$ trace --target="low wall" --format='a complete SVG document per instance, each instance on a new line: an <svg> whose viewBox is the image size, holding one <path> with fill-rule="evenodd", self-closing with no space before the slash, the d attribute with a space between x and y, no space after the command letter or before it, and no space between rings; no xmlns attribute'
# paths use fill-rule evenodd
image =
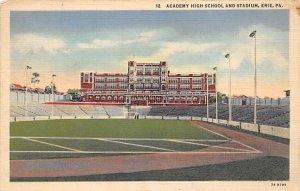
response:
<svg viewBox="0 0 300 191"><path fill-rule="evenodd" d="M256 124L246 123L242 122L241 125L241 129L242 129L255 132L259 132L258 125L257 124L255 125Z"/></svg>
<svg viewBox="0 0 300 191"><path fill-rule="evenodd" d="M291 129L287 128L282 128L274 126L260 125L260 133L276 136L279 136L283 138L289 139L290 135L290 131L289 130Z"/></svg>

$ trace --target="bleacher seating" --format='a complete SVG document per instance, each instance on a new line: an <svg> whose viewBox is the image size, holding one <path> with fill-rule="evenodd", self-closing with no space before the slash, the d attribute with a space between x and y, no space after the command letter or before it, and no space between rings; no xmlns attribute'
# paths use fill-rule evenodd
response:
<svg viewBox="0 0 300 191"><path fill-rule="evenodd" d="M123 107L115 106L103 106L103 108L109 116L124 116L124 112Z"/></svg>
<svg viewBox="0 0 300 191"><path fill-rule="evenodd" d="M86 114L83 110L80 109L78 105L55 105L56 108L61 111L67 114L67 115L76 116L87 116L87 112Z"/></svg>
<svg viewBox="0 0 300 191"><path fill-rule="evenodd" d="M286 127L289 127L289 106L285 105L286 106L277 106L257 105L257 123L267 125ZM148 114L150 116L191 116L206 117L206 106L192 106L174 107L170 107L156 106L152 107ZM237 105L233 105L232 108L232 120L237 121L252 123L253 122L254 110L253 106L246 105L246 106ZM228 119L229 116L228 105L224 105L218 104L218 119ZM209 105L209 117L215 118L215 105Z"/></svg>
<svg viewBox="0 0 300 191"><path fill-rule="evenodd" d="M104 106L97 106L87 105L83 105L78 107L80 108L80 109L88 115L93 116L107 116L107 114L103 107Z"/></svg>
<svg viewBox="0 0 300 191"><path fill-rule="evenodd" d="M20 106L14 105L10 107L10 116L15 117L30 116L49 116L53 114L55 116L111 116L109 117L118 116L125 116L125 113L135 113L135 107L131 107L127 112L124 106L112 106L90 105L59 105L37 104L36 105ZM160 106L154 106L152 107L137 107L136 110L140 115L157 116L189 116L206 117L206 106L183 106L179 107L171 106L166 107ZM276 126L289 127L289 119L290 113L288 105L282 106L277 106L257 105L257 123L259 124ZM253 112L254 114L253 106L245 105L247 106L236 105L232 105L232 120L251 123L253 122ZM229 114L228 109L228 105L218 104L218 115L219 119L228 119ZM215 105L209 105L209 117L215 118Z"/></svg>

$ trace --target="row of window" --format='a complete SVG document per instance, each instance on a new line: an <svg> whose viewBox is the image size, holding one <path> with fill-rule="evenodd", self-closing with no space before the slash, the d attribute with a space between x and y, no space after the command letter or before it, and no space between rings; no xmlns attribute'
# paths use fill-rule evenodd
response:
<svg viewBox="0 0 300 191"><path fill-rule="evenodd" d="M170 95L201 95L201 92L183 92L171 91L167 93Z"/></svg>
<svg viewBox="0 0 300 191"><path fill-rule="evenodd" d="M198 90L202 89L202 86L200 85L192 85L192 89L194 90ZM190 85L181 85L180 84L179 89L190 89ZM178 89L178 85L172 84L173 85L168 85L168 88L171 89Z"/></svg>
<svg viewBox="0 0 300 191"><path fill-rule="evenodd" d="M191 100L196 101L198 100L198 97L181 97L181 101L193 101ZM180 99L180 97L178 96L174 97L176 98L172 97L168 97L168 101L173 101L174 100L179 101Z"/></svg>
<svg viewBox="0 0 300 191"><path fill-rule="evenodd" d="M137 78L137 82L142 83L159 83L159 79L157 78Z"/></svg>
<svg viewBox="0 0 300 191"><path fill-rule="evenodd" d="M126 78L96 78L95 81L97 83L109 82L110 83L116 83L117 81L120 82L128 82L128 79Z"/></svg>
<svg viewBox="0 0 300 191"><path fill-rule="evenodd" d="M177 96L191 96L195 95L196 96L205 95L205 93L199 91L195 92L182 92L174 91L170 91L169 90L168 95ZM91 91L88 93L96 93L110 95L112 94L123 95L126 91L121 92L119 91ZM156 95L161 93L158 91L151 91L147 90L145 91L137 91L134 93L141 95ZM213 94L209 94L213 96L215 95Z"/></svg>
<svg viewBox="0 0 300 191"><path fill-rule="evenodd" d="M187 80L183 79L178 80L177 78L175 79L171 79L169 78L168 82L171 83L178 83L180 80L180 83L190 83L190 81L188 78ZM192 83L202 83L202 80L200 79L192 79Z"/></svg>
<svg viewBox="0 0 300 191"><path fill-rule="evenodd" d="M119 98L119 100L123 100L124 98L124 96L118 96L120 97L116 96L95 96L95 100L97 101L102 100L103 101L108 100L112 100L117 101Z"/></svg>
<svg viewBox="0 0 300 191"><path fill-rule="evenodd" d="M106 88L104 84L101 84L97 85L96 83L95 89L106 89L104 88L109 89L127 89L128 87L128 85L124 84L120 84L119 86L108 84L107 84Z"/></svg>
<svg viewBox="0 0 300 191"><path fill-rule="evenodd" d="M104 96L96 95L95 98L96 101L109 101L113 100L116 101L121 100L119 101L124 100L124 96ZM181 97L177 96L173 97L169 96L168 95L167 100L172 102L173 101L180 101L178 100L185 101L197 101L200 99L197 97ZM147 100L147 99L151 101L161 101L163 98L160 96L153 96L149 97L139 96L135 96L131 97L132 102L133 101L140 100ZM94 96L89 96L90 99L94 98L92 97Z"/></svg>
<svg viewBox="0 0 300 191"><path fill-rule="evenodd" d="M151 84L153 85L149 84L143 84L145 85L141 84L136 84L136 89L145 89L143 88L148 89L158 89L159 87L159 85L157 84Z"/></svg>

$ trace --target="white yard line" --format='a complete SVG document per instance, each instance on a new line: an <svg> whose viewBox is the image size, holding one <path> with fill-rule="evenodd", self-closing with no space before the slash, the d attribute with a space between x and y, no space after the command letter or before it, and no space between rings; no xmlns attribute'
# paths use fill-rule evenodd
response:
<svg viewBox="0 0 300 191"><path fill-rule="evenodd" d="M196 143L184 141L175 140L171 140L171 141L181 143L188 144L197 145L210 147L217 148L225 149L230 150L242 151L249 152L253 151L254 150L241 149L229 147L223 146L211 145L199 143Z"/></svg>
<svg viewBox="0 0 300 191"><path fill-rule="evenodd" d="M213 152L208 151L206 152L196 151L198 152L192 151L179 151L175 152L169 151L163 151L159 152L151 151L135 151L137 152L131 151L83 151L79 153L80 152L74 151L10 151L10 153L68 153L87 154L158 154L162 153L175 154L255 154L259 153L255 151L249 152L229 152L231 151L225 152L217 152L211 151Z"/></svg>
<svg viewBox="0 0 300 191"><path fill-rule="evenodd" d="M207 131L216 135L226 138L227 140L231 140L232 139L228 137L219 133L213 131L205 128L198 124L198 126L197 127Z"/></svg>
<svg viewBox="0 0 300 191"><path fill-rule="evenodd" d="M254 151L259 152L257 153L261 153L263 152L259 150L254 148L255 147L252 147L241 142L236 140L232 140L232 141L242 145L251 149Z"/></svg>
<svg viewBox="0 0 300 191"><path fill-rule="evenodd" d="M73 153L84 154L84 152L80 152L80 153L76 151L18 151L12 150L14 151L10 151L10 153Z"/></svg>
<svg viewBox="0 0 300 191"><path fill-rule="evenodd" d="M165 151L169 151L176 152L176 150L167 149L153 146L144 145L131 143L123 142L113 140L98 138L100 139L96 139L98 140L110 142L122 144L134 146L148 148L156 149Z"/></svg>
<svg viewBox="0 0 300 191"><path fill-rule="evenodd" d="M10 137L11 139L24 138L43 139L68 139L73 140L71 139L78 140L86 140L101 139L118 140L145 140L162 141L174 140L189 141L194 141L211 142L226 142L230 140L228 140L208 139L209 140L203 139L178 139L160 138L162 139L156 138L108 138L104 138L98 137L100 138L94 137L35 137L17 136L12 136Z"/></svg>
<svg viewBox="0 0 300 191"><path fill-rule="evenodd" d="M58 145L42 141L37 140L30 138L23 138L23 139L31 141L40 143L53 146L56 147L65 149L78 152L82 152L83 151L71 148Z"/></svg>
<svg viewBox="0 0 300 191"><path fill-rule="evenodd" d="M16 136L12 136L11 139L17 139L19 138L31 141L49 145L56 147L66 149L70 151L53 151L54 152L69 153L67 152L74 153L79 153L77 152L84 153L163 153L165 152L139 151L134 152L128 151L94 151L96 152L90 151L83 151L76 149L46 142L34 139L55 139L78 140L100 140L110 142L140 147L156 149L169 152L180 153L232 153L230 152L204 152L198 151L200 152L184 151L177 151L175 150L152 146L147 145L122 142L122 140L126 141L127 140L139 140L162 141L171 141L180 143L196 145L212 147L231 150L242 151L250 153L260 153L262 152L250 146L235 140L231 140L232 141L242 145L252 150L234 148L214 145L205 144L203 143L190 142L188 141L210 142L228 142L229 140L216 140L194 139L164 139L142 138L99 138L89 137L85 138L85 137L80 138L76 137L32 137ZM39 151L10 151L13 152L41 152ZM49 152L51 153L52 151L41 151L45 153ZM233 152L236 153L241 153L239 152Z"/></svg>

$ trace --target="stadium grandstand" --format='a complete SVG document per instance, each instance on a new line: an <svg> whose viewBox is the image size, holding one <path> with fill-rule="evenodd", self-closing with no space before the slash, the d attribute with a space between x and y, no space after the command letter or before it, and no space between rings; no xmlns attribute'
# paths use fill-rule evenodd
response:
<svg viewBox="0 0 300 191"><path fill-rule="evenodd" d="M125 106L115 106L93 105L81 105L47 104L37 104L33 105L28 105L26 109L26 106L10 105L10 117L25 117L27 112L27 116L85 116L94 117L98 116L107 117L122 117L135 115L137 114L141 116L171 116L175 117L180 116L206 117L206 106L183 106L179 107L173 106L166 107L160 106L133 106L129 107ZM289 106L257 106L257 120L258 124L270 125L272 126L289 127L289 117L290 115ZM232 117L234 121L237 121L251 123L253 120L253 106L244 106L234 105L232 109ZM228 105L218 105L218 119L228 119ZM212 104L209 109L209 118L215 118L215 108Z"/></svg>

